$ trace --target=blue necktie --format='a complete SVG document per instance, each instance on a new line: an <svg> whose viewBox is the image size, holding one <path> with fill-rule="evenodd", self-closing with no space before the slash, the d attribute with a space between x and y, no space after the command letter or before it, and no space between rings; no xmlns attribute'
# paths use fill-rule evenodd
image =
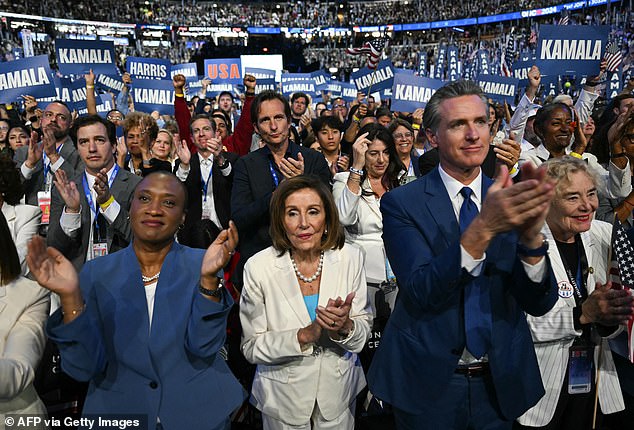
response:
<svg viewBox="0 0 634 430"><path fill-rule="evenodd" d="M488 290L483 290L479 284L475 280L466 285L465 289L464 304L465 328L467 349L475 358L481 358L487 352L490 333L490 304L488 296ZM464 233L470 224L479 213L478 208L471 198L472 193L472 189L468 187L463 187L460 192L464 199L459 215L460 233Z"/></svg>

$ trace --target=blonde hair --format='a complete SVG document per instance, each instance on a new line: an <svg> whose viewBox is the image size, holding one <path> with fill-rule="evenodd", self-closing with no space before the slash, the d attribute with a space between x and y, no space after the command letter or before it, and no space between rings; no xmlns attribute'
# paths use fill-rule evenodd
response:
<svg viewBox="0 0 634 430"><path fill-rule="evenodd" d="M571 182L570 176L575 173L582 172L588 176L596 186L598 182L597 174L589 167L587 161L567 155L562 157L550 159L545 164L547 167L547 174L556 181L555 191L558 196L562 194L564 190Z"/></svg>

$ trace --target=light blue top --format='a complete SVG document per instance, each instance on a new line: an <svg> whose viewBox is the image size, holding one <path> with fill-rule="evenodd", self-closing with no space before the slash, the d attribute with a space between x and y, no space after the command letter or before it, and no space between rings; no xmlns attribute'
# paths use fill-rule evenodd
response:
<svg viewBox="0 0 634 430"><path fill-rule="evenodd" d="M316 319L316 308L318 305L319 294L316 294L308 296L303 296L306 307L312 322Z"/></svg>

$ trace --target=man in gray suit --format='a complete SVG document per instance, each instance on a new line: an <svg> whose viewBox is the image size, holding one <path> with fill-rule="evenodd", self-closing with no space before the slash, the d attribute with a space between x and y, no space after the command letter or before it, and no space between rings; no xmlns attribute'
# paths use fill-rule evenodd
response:
<svg viewBox="0 0 634 430"><path fill-rule="evenodd" d="M32 138L30 145L18 148L15 154L14 159L20 170L25 190L26 203L32 205L38 205L38 193L41 202L50 201L50 192L54 174L60 169L66 172L70 177L74 177L76 172L82 170L81 161L73 142L69 136L69 130L72 124L71 114L65 103L60 101L53 101L42 112L41 127L41 142L37 142L37 138Z"/></svg>
<svg viewBox="0 0 634 430"><path fill-rule="evenodd" d="M115 126L97 115L86 115L76 120L71 133L76 141L78 154L85 166L85 170L80 171L70 180L65 171L60 169L55 173L55 186L52 193L51 218L47 240L49 245L58 249L71 261L78 270L88 260L122 249L128 245L132 237L128 214L134 188L142 179L120 168L115 162L116 139Z"/></svg>

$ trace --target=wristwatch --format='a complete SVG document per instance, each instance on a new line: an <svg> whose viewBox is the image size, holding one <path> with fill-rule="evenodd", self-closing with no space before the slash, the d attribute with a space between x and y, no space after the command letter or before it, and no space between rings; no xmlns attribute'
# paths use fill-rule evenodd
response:
<svg viewBox="0 0 634 430"><path fill-rule="evenodd" d="M531 249L525 246L525 245L518 241L517 246L517 252L520 256L531 257L546 256L549 248L549 243L545 236L542 233L542 239L543 237L542 243L539 247Z"/></svg>
<svg viewBox="0 0 634 430"><path fill-rule="evenodd" d="M225 286L225 282L224 278L220 277L217 277L218 281L218 286L217 288L213 290L209 289L203 287L201 283L199 283L199 287L198 288L200 293L204 295L216 298L220 298L222 294L222 290Z"/></svg>

